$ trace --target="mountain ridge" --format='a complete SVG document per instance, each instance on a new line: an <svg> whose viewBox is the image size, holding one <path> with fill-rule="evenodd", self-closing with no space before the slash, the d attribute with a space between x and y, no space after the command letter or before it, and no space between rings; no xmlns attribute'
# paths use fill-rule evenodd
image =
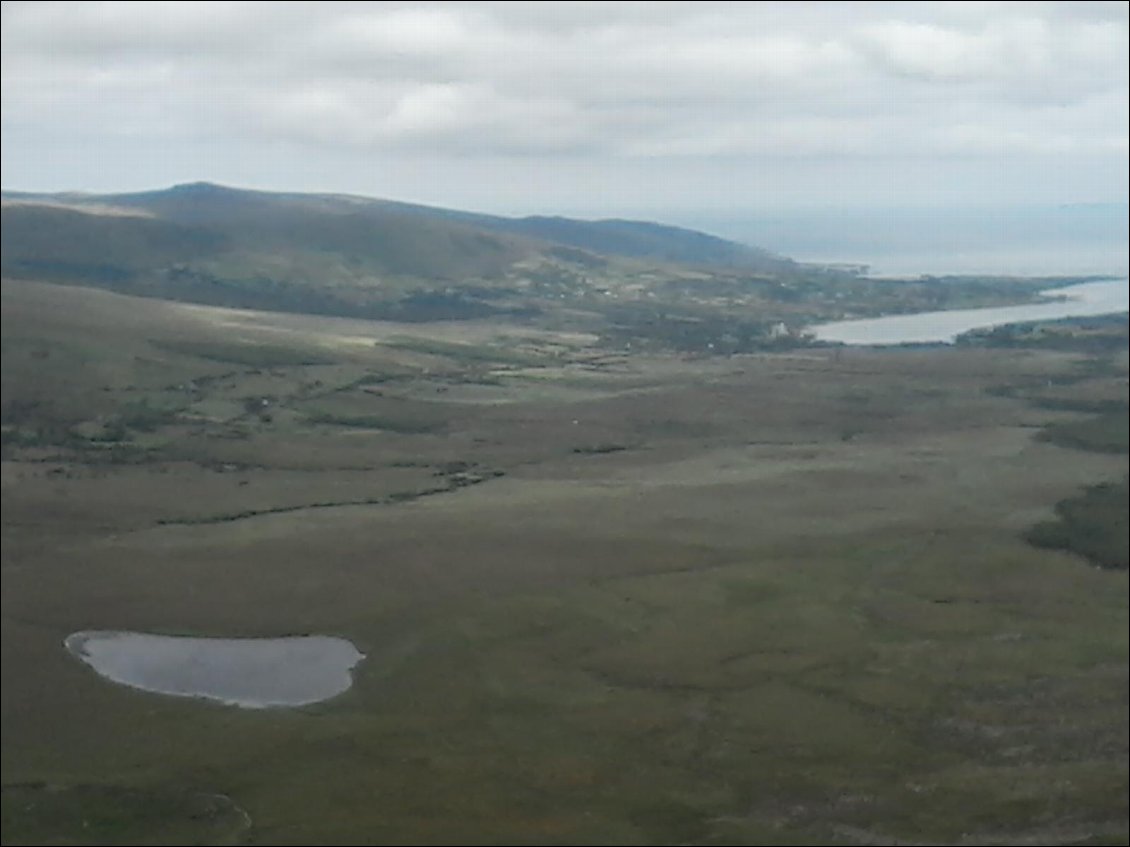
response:
<svg viewBox="0 0 1130 847"><path fill-rule="evenodd" d="M258 191L198 182L151 191L112 194L3 192L0 270L5 276L102 287L123 293L234 307L411 321L530 315L567 306L592 307L594 299L635 284L632 279L648 272L653 279L729 272L776 276L799 267L791 260L703 233L642 221L594 221L542 216L511 218L349 195Z"/></svg>
<svg viewBox="0 0 1130 847"><path fill-rule="evenodd" d="M275 212L282 210L329 213L339 216L358 214L376 220L400 216L456 222L496 233L514 235L614 256L676 262L683 264L780 270L796 263L763 248L747 245L691 229L650 221L615 218L588 220L555 215L510 217L351 194L282 192L244 189L207 182L190 182L150 191L104 194L80 192L47 193L2 191L4 203L46 204L77 209L138 210L182 224L227 222L250 210L272 207Z"/></svg>

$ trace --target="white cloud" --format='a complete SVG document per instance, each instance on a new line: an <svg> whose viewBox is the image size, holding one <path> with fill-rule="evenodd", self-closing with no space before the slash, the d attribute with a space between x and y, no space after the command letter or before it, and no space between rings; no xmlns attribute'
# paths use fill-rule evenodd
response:
<svg viewBox="0 0 1130 847"><path fill-rule="evenodd" d="M128 137L134 147L180 137L231 150L257 144L290 145L345 163L358 155L425 158L545 157L549 168L562 156L585 158L609 170L635 159L662 168L698 157L752 157L763 163L840 159L846 167L865 157L1114 157L1126 150L1128 41L1126 3L29 3L3 3L3 111L5 171L47 172L35 153L72 138L78 158Z"/></svg>

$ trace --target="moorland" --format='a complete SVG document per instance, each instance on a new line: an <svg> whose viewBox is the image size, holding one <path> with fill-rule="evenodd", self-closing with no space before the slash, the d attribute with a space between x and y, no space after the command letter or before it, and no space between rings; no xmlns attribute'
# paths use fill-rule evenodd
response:
<svg viewBox="0 0 1130 847"><path fill-rule="evenodd" d="M645 224L588 225L556 219L494 222L338 198L231 196L212 186L133 197L5 197L3 251L3 838L5 843L976 844L1117 844L1127 842L1127 327L1125 316L974 334L957 344L884 349L817 345L792 330L822 318L1019 301L1049 281L978 278L877 280ZM106 682L62 649L70 632L101 629L235 637L316 633L347 637L366 655L345 695L302 709L245 710L135 691Z"/></svg>

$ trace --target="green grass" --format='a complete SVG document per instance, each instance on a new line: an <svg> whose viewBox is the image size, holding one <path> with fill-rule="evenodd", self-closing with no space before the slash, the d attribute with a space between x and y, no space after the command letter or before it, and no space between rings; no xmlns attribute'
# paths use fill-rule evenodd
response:
<svg viewBox="0 0 1130 847"><path fill-rule="evenodd" d="M1091 355L1076 364L1076 375L1064 380L1052 397L1036 394L1031 401L1040 407L1096 412L1087 418L1050 424L1038 433L1039 440L1082 451L1119 455L1130 451L1130 408L1127 404L1125 374L1108 358ZM1038 523L1029 529L1025 537L1036 546L1073 552L1083 556L1101 568L1126 570L1128 566L1128 498L1126 477L1119 483L1106 483L1085 488L1082 494L1062 500L1056 504L1057 519ZM1114 392L1094 392L1108 382L1114 384ZM1120 318L1113 325L1123 327L1126 321ZM1109 379L1105 382L1098 378L1105 374Z"/></svg>
<svg viewBox="0 0 1130 847"><path fill-rule="evenodd" d="M1126 572L1086 567L1017 538L1021 522L1073 487L1122 472L1122 455L1052 449L1029 440L1033 409L1021 396L984 397L986 384L1040 385L1065 368L1062 353L979 350L867 351L726 360L627 356L616 371L650 391L582 400L566 413L503 379L515 402L487 408L401 397L401 385L360 391L363 377L407 369L382 346L364 345L341 367L285 365L282 374L168 349L155 379L143 382L157 331L140 319L141 329L89 333L103 340L57 372L25 354L5 358L5 400L66 394L59 386L84 385L111 407L193 400L164 446L123 467L17 445L5 465L3 666L5 843L183 843L798 844L997 841L1033 843L1116 840L1126 830ZM349 637L367 655L346 695L302 710L244 711L143 694L101 680L60 648L63 637L83 627L240 636L316 631ZM12 310L5 299L5 331L74 319L83 309ZM1063 396L1114 397L1118 374L1056 386ZM224 336L174 323L173 336L230 356ZM253 819L247 832L226 811L193 803L222 793ZM272 423L243 414L242 400L271 396ZM124 317L158 306L111 297ZM423 427L441 427L445 437L411 437ZM113 354L113 380L99 368Z"/></svg>
<svg viewBox="0 0 1130 847"><path fill-rule="evenodd" d="M227 796L172 789L135 788L129 786L99 785L58 786L34 784L4 785L2 795L4 843L128 844L179 843L207 844L234 843L250 826L250 819Z"/></svg>
<svg viewBox="0 0 1130 847"><path fill-rule="evenodd" d="M1015 323L991 328L972 331L959 336L958 344L978 344L999 347L1035 348L1080 351L1093 354L1114 353L1126 349L1128 338L1128 326L1126 314Z"/></svg>
<svg viewBox="0 0 1130 847"><path fill-rule="evenodd" d="M1062 500L1056 506L1058 520L1041 522L1030 529L1027 534L1029 541L1037 546L1071 551L1084 556L1102 568L1126 570L1130 564L1128 517L1130 510L1130 494L1125 477L1120 483L1103 484L1087 488L1082 495Z"/></svg>
<svg viewBox="0 0 1130 847"><path fill-rule="evenodd" d="M1054 424L1047 427L1040 433L1040 438L1062 446L1098 452L1126 454L1130 448L1130 415L1124 405L1120 410L1104 413L1087 419Z"/></svg>

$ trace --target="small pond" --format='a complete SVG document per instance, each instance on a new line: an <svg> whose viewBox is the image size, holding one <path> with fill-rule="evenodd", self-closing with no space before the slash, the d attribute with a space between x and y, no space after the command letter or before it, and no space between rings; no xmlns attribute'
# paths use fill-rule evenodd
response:
<svg viewBox="0 0 1130 847"><path fill-rule="evenodd" d="M352 683L352 669L364 656L346 639L326 636L305 636L239 639L171 636L119 631L79 631L65 638L64 644L67 650L108 680L153 693L196 698L247 708L294 707L324 701L348 690Z"/></svg>

